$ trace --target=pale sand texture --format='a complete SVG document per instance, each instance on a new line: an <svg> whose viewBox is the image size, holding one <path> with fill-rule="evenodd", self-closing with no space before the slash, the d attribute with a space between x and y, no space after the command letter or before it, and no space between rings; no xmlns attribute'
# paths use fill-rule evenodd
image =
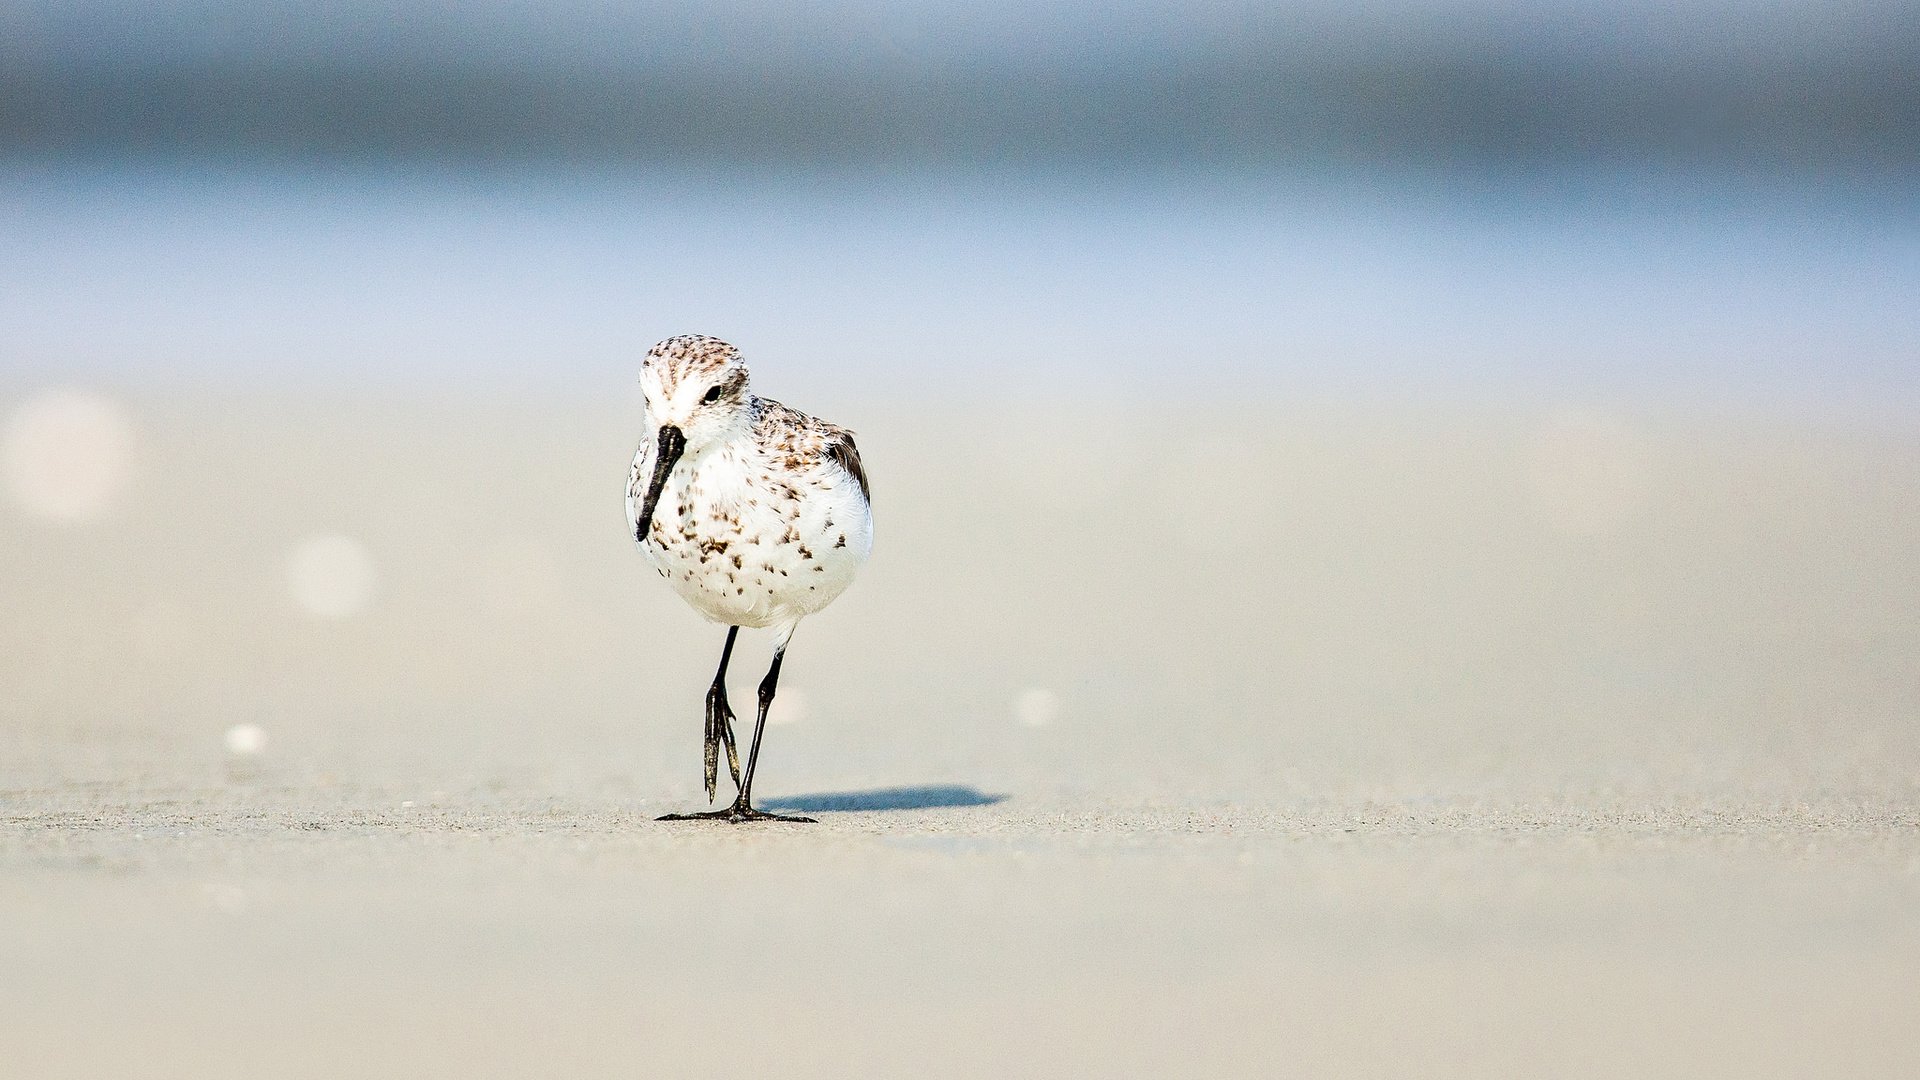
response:
<svg viewBox="0 0 1920 1080"><path fill-rule="evenodd" d="M652 814L699 805L699 700L721 641L653 579L621 533L634 403L135 403L139 474L109 520L61 527L0 515L0 686L0 1077L959 1076L1918 1076L1920 1062L1920 438L1901 424L1867 432L1811 420L1424 408L1041 401L910 415L894 403L793 398L857 429L876 492L877 556L850 594L797 634L784 678L800 715L769 730L759 789L785 805L826 806L820 826L739 830L653 823ZM288 591L288 561L305 538L337 533L361 545L375 574L365 610L334 621L303 614ZM750 703L764 645L743 638L734 703ZM235 758L222 741L237 723L261 727L265 750ZM1034 689L1058 703L1023 719L1014 702Z"/></svg>

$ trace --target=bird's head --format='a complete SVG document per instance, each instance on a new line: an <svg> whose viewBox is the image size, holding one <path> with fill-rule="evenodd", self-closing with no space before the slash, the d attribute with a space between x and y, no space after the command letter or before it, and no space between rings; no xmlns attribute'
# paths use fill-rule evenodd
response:
<svg viewBox="0 0 1920 1080"><path fill-rule="evenodd" d="M748 389L748 370L738 349L722 340L703 335L679 335L654 344L643 360L640 377L648 420L658 441L654 470L640 523L643 533L669 474L682 455L694 454L745 430L752 421L752 396Z"/></svg>
<svg viewBox="0 0 1920 1080"><path fill-rule="evenodd" d="M640 377L647 415L653 427L663 430L670 427L678 430L685 441L685 451L693 454L736 433L750 421L749 372L738 349L722 340L702 335L681 335L659 342L648 351L642 365Z"/></svg>

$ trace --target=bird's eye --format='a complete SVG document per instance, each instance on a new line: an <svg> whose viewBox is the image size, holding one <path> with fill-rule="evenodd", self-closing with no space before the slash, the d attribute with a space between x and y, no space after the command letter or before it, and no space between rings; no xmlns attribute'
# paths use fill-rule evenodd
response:
<svg viewBox="0 0 1920 1080"><path fill-rule="evenodd" d="M703 404L711 404L716 402L720 399L722 392L722 387L716 385L707 391L702 400Z"/></svg>

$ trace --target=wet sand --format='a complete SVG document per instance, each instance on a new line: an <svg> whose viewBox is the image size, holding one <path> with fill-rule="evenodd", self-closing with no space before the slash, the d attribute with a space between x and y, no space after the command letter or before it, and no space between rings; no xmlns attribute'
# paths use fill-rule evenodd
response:
<svg viewBox="0 0 1920 1080"><path fill-rule="evenodd" d="M769 729L758 790L821 824L734 829L651 820L699 804L699 701L721 639L652 580L622 535L620 502L633 402L133 403L142 458L112 521L61 527L0 515L0 686L0 1042L19 1077L767 1075L1098 1076L1908 1076L1920 1071L1910 997L1920 944L1920 438L1814 418L1549 409L1175 403L1190 435L1173 447L1156 433L1168 403L1110 400L951 408L930 417L849 397L795 401L858 429L876 492L876 558L851 593L797 635L782 681L794 708ZM363 545L376 577L365 608L332 620L303 611L287 586L289 552L329 533ZM743 637L735 702L748 702L765 646ZM259 753L227 749L236 724L261 729Z"/></svg>

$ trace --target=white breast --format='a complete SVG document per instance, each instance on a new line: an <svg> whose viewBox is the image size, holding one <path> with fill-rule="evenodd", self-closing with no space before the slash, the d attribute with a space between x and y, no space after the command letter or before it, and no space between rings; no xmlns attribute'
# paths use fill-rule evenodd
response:
<svg viewBox="0 0 1920 1080"><path fill-rule="evenodd" d="M682 597L710 620L753 628L789 624L826 606L848 587L872 548L871 510L857 485L839 468L823 460L797 472L776 467L749 442L725 444L680 461L664 486L643 552ZM651 470L651 445L643 444L635 459L628 499L629 524L635 525Z"/></svg>

